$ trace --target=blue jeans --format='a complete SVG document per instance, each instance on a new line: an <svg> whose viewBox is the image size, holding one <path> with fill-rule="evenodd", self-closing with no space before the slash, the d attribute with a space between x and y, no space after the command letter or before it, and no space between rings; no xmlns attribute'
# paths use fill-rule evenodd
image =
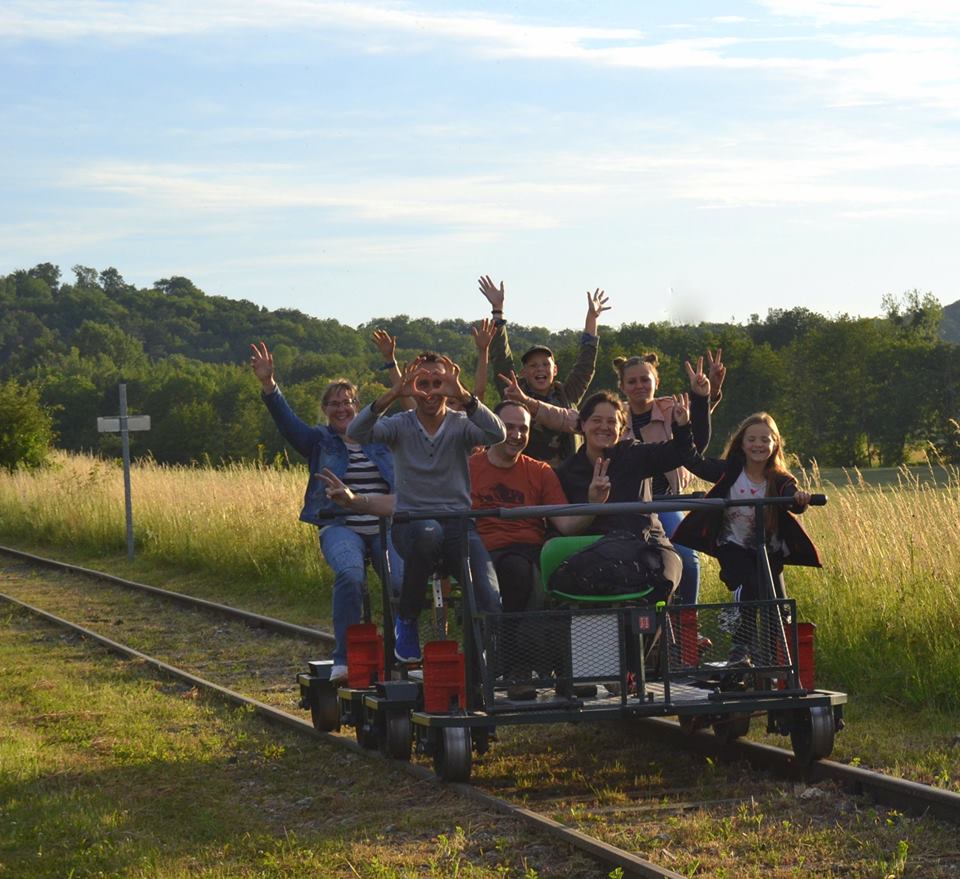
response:
<svg viewBox="0 0 960 879"><path fill-rule="evenodd" d="M698 601L700 578L700 562L697 552L689 548L673 543L673 547L681 558L682 564L682 573L680 582L674 596L674 602L681 604L694 604ZM684 512L678 511L659 512L658 515L667 537L671 537L684 516Z"/></svg>
<svg viewBox="0 0 960 879"><path fill-rule="evenodd" d="M319 537L322 555L334 573L332 604L333 625L336 642L332 657L336 665L346 665L346 633L349 626L362 621L362 588L365 582L366 570L366 558L370 558L372 565L383 583L381 543L379 534L361 535L344 525L333 523L322 530ZM388 533L387 542L391 581L391 593L396 595L403 580L404 565Z"/></svg>
<svg viewBox="0 0 960 879"><path fill-rule="evenodd" d="M423 608L429 577L442 565L446 572L459 579L461 575L460 529L466 527L471 572L478 609L483 612L499 612L501 608L498 582L492 560L471 520L449 519L441 521L431 519L393 524L392 534L394 542L405 563L402 588L397 615L404 619L416 619Z"/></svg>

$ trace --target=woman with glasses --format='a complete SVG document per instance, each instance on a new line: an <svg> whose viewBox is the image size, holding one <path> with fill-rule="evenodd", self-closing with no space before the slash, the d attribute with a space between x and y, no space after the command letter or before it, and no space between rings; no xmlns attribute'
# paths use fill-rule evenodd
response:
<svg viewBox="0 0 960 879"><path fill-rule="evenodd" d="M368 557L383 580L383 576L378 515L390 514L395 487L393 458L388 447L378 442L358 444L349 437L348 430L358 411L357 387L345 379L335 380L326 387L321 403L327 425L309 426L293 412L275 381L273 359L265 343L252 345L251 366L262 386L262 397L282 436L309 461L310 472L300 519L318 526L322 554L334 573L332 611L335 642L331 680L341 680L347 677L346 652L346 633L349 626L361 621L361 597ZM403 577L403 563L387 536L392 593L398 594ZM336 503L328 494L329 477L324 474L332 474L350 490L353 500L349 507Z"/></svg>

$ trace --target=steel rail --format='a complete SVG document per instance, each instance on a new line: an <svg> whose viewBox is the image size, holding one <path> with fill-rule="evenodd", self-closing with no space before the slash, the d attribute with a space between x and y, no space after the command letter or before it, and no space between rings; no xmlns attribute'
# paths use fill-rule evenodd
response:
<svg viewBox="0 0 960 879"><path fill-rule="evenodd" d="M243 621L252 626L294 636L332 646L335 642L334 636L329 633L200 598L150 585L124 579L117 576L29 553L5 546L0 546L0 553L29 563L83 576L133 590L137 590L157 597Z"/></svg>
<svg viewBox="0 0 960 879"><path fill-rule="evenodd" d="M960 793L829 760L820 760L804 770L798 767L791 751L773 746L741 739L721 748L711 733L702 731L691 736L678 736L678 723L658 718L645 718L635 721L675 743L683 737L688 748L712 757L723 756L743 759L758 768L775 772L784 777L836 781L852 794L869 796L878 802L914 814L930 814L960 825ZM54 569L78 574L241 619L251 624L325 643L333 643L333 637L327 633L171 591L122 579L113 575L42 557L0 545L0 553ZM467 785L453 785L473 796L490 797ZM353 745L347 740L333 736L335 742ZM17 599L1 596L7 600L30 607ZM108 640L82 630L86 634L99 640ZM357 747L357 753L370 753ZM433 777L425 769L425 777ZM268 711L278 711L265 706Z"/></svg>
<svg viewBox="0 0 960 879"><path fill-rule="evenodd" d="M756 768L777 773L783 777L813 781L830 780L840 783L847 792L856 795L868 795L878 802L912 814L930 814L952 823L960 824L960 793L884 774L876 771L824 759L816 761L807 767L799 767L792 752L772 745L740 739L721 747L713 734L704 730L688 736L679 733L679 723L658 718L645 718L635 721L672 744L684 739L687 748L712 757L720 756L745 760Z"/></svg>
<svg viewBox="0 0 960 879"><path fill-rule="evenodd" d="M1 592L0 601L5 601L46 621L79 634L104 646L111 652L140 661L156 670L216 695L231 703L252 708L255 713L274 724L349 750L373 760L384 761L421 781L436 781L436 776L424 767L393 760L361 747L355 742L343 736L318 731L307 721L280 709L205 679L81 626ZM534 830L545 833L575 849L585 852L607 866L623 869L624 875L653 879L685 879L682 875L590 836L545 816L492 795L466 784L447 784L450 789L481 806L522 821Z"/></svg>

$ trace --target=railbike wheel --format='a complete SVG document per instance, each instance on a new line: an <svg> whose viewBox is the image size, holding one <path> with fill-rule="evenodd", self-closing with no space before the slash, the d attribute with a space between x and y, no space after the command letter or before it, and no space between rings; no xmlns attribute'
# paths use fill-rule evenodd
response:
<svg viewBox="0 0 960 879"><path fill-rule="evenodd" d="M732 713L714 721L712 725L714 733L722 745L727 745L744 736L748 733L750 724L750 715L743 713Z"/></svg>
<svg viewBox="0 0 960 879"><path fill-rule="evenodd" d="M355 729L356 741L362 748L370 750L374 749L378 747L378 740L377 731L370 721L365 711Z"/></svg>
<svg viewBox="0 0 960 879"><path fill-rule="evenodd" d="M833 749L835 729L833 712L830 706L816 706L808 709L797 709L793 715L793 721L790 731L791 742L796 760L801 765L808 765L816 760L828 757Z"/></svg>
<svg viewBox="0 0 960 879"><path fill-rule="evenodd" d="M705 727L706 723L705 719L701 716L697 715L680 715L678 721L681 732L684 736L691 736L701 729Z"/></svg>
<svg viewBox="0 0 960 879"><path fill-rule="evenodd" d="M472 750L472 739L469 728L464 727L444 727L434 758L434 770L442 780L449 782L468 782L471 772Z"/></svg>
<svg viewBox="0 0 960 879"><path fill-rule="evenodd" d="M311 714L313 726L317 729L324 732L339 731L340 727L340 708L336 690L328 686L318 687L310 704Z"/></svg>
<svg viewBox="0 0 960 879"><path fill-rule="evenodd" d="M380 742L381 750L385 755L397 760L410 761L412 742L412 728L409 713L404 711L391 711L386 715L384 734Z"/></svg>

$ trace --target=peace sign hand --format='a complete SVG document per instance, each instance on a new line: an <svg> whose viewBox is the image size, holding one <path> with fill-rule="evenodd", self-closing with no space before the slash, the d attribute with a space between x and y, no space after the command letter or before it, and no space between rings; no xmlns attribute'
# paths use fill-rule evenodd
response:
<svg viewBox="0 0 960 879"><path fill-rule="evenodd" d="M324 470L316 475L324 484L326 488L327 497L332 501L340 506L349 508L356 497L353 491L328 468L324 468Z"/></svg>
<svg viewBox="0 0 960 879"><path fill-rule="evenodd" d="M684 426L689 424L690 416L690 408L689 395L686 393L672 396L673 402L673 413L672 417L673 423L679 426Z"/></svg>
<svg viewBox="0 0 960 879"><path fill-rule="evenodd" d="M508 375L504 374L498 374L498 378L506 384L503 390L503 397L511 402L520 403L528 406L531 398L525 394L520 386L515 372L512 369Z"/></svg>
<svg viewBox="0 0 960 879"><path fill-rule="evenodd" d="M690 381L691 392L700 396L706 397L710 394L711 388L711 383L703 371L703 357L701 356L697 361L696 369L693 368L689 360L685 362L685 368Z"/></svg>
<svg viewBox="0 0 960 879"><path fill-rule="evenodd" d="M606 503L610 494L611 484L610 479L607 473L611 460L600 455L595 462L593 476L588 488L588 502L593 503Z"/></svg>
<svg viewBox="0 0 960 879"><path fill-rule="evenodd" d="M714 356L708 347L706 355L709 369L709 381L714 394L718 395L724 381L726 373L726 367L722 362L722 349L718 348Z"/></svg>

